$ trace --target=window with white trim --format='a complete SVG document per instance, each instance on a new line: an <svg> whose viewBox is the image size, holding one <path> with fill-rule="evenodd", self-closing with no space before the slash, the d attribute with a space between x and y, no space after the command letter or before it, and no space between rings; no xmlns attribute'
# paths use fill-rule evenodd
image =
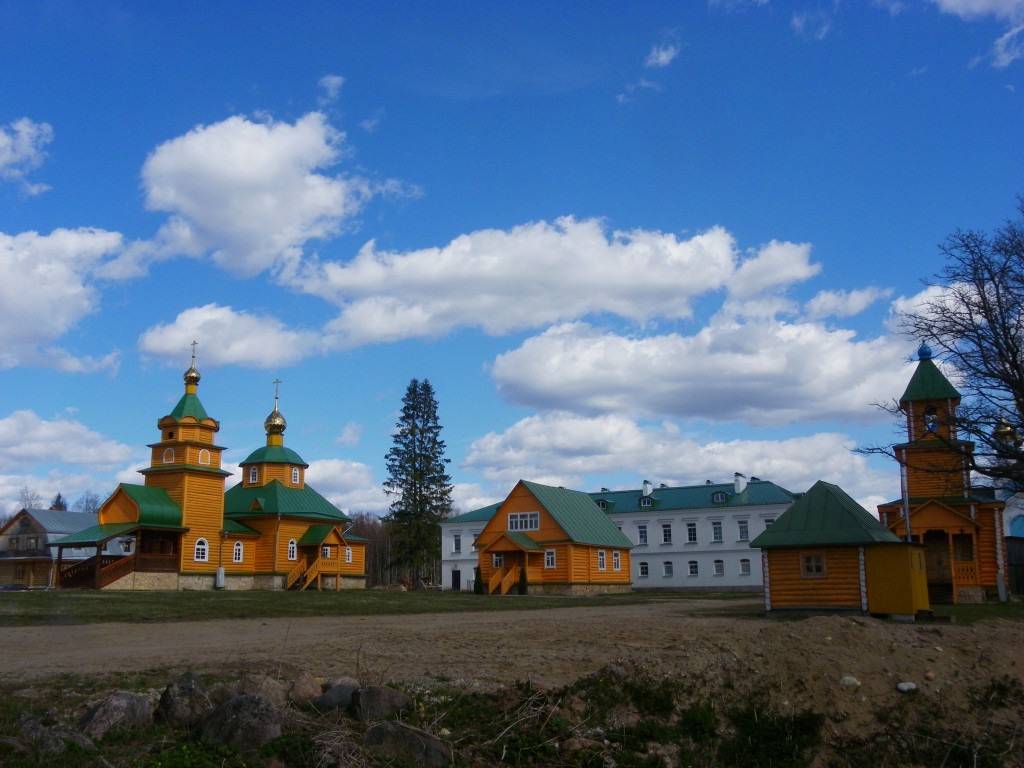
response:
<svg viewBox="0 0 1024 768"><path fill-rule="evenodd" d="M740 559L740 575L751 575L751 561L748 559Z"/></svg>
<svg viewBox="0 0 1024 768"><path fill-rule="evenodd" d="M769 528L770 526L774 524L776 518L772 517L770 518L766 518L764 519L765 529Z"/></svg>
<svg viewBox="0 0 1024 768"><path fill-rule="evenodd" d="M603 571L606 570L606 554L605 550L597 550L597 566L599 571Z"/></svg>
<svg viewBox="0 0 1024 768"><path fill-rule="evenodd" d="M749 538L749 528L747 519L737 521L738 527L738 541L747 541Z"/></svg>
<svg viewBox="0 0 1024 768"><path fill-rule="evenodd" d="M546 549L545 552L545 569L554 569L556 566L556 550L552 549Z"/></svg>
<svg viewBox="0 0 1024 768"><path fill-rule="evenodd" d="M353 562L353 551L351 546L347 546L345 549L345 554L344 559L345 563L350 564Z"/></svg>
<svg viewBox="0 0 1024 768"><path fill-rule="evenodd" d="M322 545L321 552L321 557L325 559L330 559L331 555L331 549L330 545Z"/></svg>
<svg viewBox="0 0 1024 768"><path fill-rule="evenodd" d="M663 575L666 577L673 577L673 563L670 561L663 561Z"/></svg>
<svg viewBox="0 0 1024 768"><path fill-rule="evenodd" d="M804 578L811 578L822 579L827 577L826 562L824 553L802 553L800 557L801 567L801 576Z"/></svg>
<svg viewBox="0 0 1024 768"><path fill-rule="evenodd" d="M716 504L723 503L727 500L727 494L724 492L718 491L720 492L715 492L712 496L712 502Z"/></svg>
<svg viewBox="0 0 1024 768"><path fill-rule="evenodd" d="M167 447L163 453L162 462L166 464L170 464L174 463L175 456L173 448Z"/></svg>
<svg viewBox="0 0 1024 768"><path fill-rule="evenodd" d="M619 550L612 550L612 563L613 571L621 571L621 556Z"/></svg>
<svg viewBox="0 0 1024 768"><path fill-rule="evenodd" d="M211 455L209 450L204 448L199 451L198 459L199 465L209 465L211 462Z"/></svg>
<svg viewBox="0 0 1024 768"><path fill-rule="evenodd" d="M719 559L714 561L714 576L724 576L725 572L725 567L724 560Z"/></svg>
<svg viewBox="0 0 1024 768"><path fill-rule="evenodd" d="M289 541L287 547L287 558L289 561L293 561L297 560L297 541L293 539Z"/></svg>
<svg viewBox="0 0 1024 768"><path fill-rule="evenodd" d="M461 538L462 538L460 533L456 533L452 535L452 553L461 553L462 549Z"/></svg>
<svg viewBox="0 0 1024 768"><path fill-rule="evenodd" d="M539 512L524 512L520 513L509 513L508 518L508 531L522 531L539 530Z"/></svg>
<svg viewBox="0 0 1024 768"><path fill-rule="evenodd" d="M672 544L672 528L670 523L663 523L662 528L663 544Z"/></svg>
<svg viewBox="0 0 1024 768"><path fill-rule="evenodd" d="M698 561L692 560L688 562L688 572L689 576L694 577L699 576L699 568Z"/></svg>
<svg viewBox="0 0 1024 768"><path fill-rule="evenodd" d="M720 544L723 540L723 526L721 521L712 521L712 541Z"/></svg>
<svg viewBox="0 0 1024 768"><path fill-rule="evenodd" d="M244 559L244 554L243 543L240 541L235 541L233 547L233 563L242 563Z"/></svg>
<svg viewBox="0 0 1024 768"><path fill-rule="evenodd" d="M298 485L300 482L300 471L298 467L293 467L291 471L291 481L293 485Z"/></svg>
<svg viewBox="0 0 1024 768"><path fill-rule="evenodd" d="M207 540L204 538L200 538L195 542L194 551L194 562L208 562L209 550Z"/></svg>
<svg viewBox="0 0 1024 768"><path fill-rule="evenodd" d="M641 524L637 526L638 541L638 545L647 545L648 541L647 528L646 524Z"/></svg>
<svg viewBox="0 0 1024 768"><path fill-rule="evenodd" d="M640 578L645 578L649 577L649 566L647 562L639 562L639 569L638 573Z"/></svg>
<svg viewBox="0 0 1024 768"><path fill-rule="evenodd" d="M648 508L652 506L652 501L650 497L642 497L640 501L640 507L644 508Z"/></svg>
<svg viewBox="0 0 1024 768"><path fill-rule="evenodd" d="M502 553L496 553L492 555L492 565L493 569L497 570L503 568L504 562L504 557Z"/></svg>
<svg viewBox="0 0 1024 768"><path fill-rule="evenodd" d="M258 482L259 472L257 467L253 466L254 467L250 467L249 474L249 482L252 484Z"/></svg>

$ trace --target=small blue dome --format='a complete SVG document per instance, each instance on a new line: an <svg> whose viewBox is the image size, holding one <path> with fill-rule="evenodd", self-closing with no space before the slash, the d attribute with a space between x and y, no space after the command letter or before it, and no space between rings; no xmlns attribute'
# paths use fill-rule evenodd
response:
<svg viewBox="0 0 1024 768"><path fill-rule="evenodd" d="M920 360L932 359L933 354L931 348L925 343L923 341L919 348L918 352L918 356Z"/></svg>

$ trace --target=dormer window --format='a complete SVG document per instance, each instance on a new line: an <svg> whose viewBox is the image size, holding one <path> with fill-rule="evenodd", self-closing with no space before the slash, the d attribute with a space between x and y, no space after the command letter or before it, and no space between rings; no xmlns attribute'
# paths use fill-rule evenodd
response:
<svg viewBox="0 0 1024 768"><path fill-rule="evenodd" d="M596 502L598 507L604 511L607 507L607 502L603 500L599 500Z"/></svg>
<svg viewBox="0 0 1024 768"><path fill-rule="evenodd" d="M249 469L249 483L254 484L258 482L259 474L257 467L254 466Z"/></svg>
<svg viewBox="0 0 1024 768"><path fill-rule="evenodd" d="M651 507L652 503L651 498L646 496L641 498L640 503L640 507Z"/></svg>
<svg viewBox="0 0 1024 768"><path fill-rule="evenodd" d="M712 495L712 503L723 503L726 501L727 497L726 493L721 491L717 492Z"/></svg>

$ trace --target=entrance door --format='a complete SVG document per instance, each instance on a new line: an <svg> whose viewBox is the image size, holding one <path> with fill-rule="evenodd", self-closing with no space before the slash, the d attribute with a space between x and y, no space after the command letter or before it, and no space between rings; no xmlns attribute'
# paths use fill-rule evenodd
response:
<svg viewBox="0 0 1024 768"><path fill-rule="evenodd" d="M452 572L451 585L451 589L454 591L461 591L461 571L455 568Z"/></svg>
<svg viewBox="0 0 1024 768"><path fill-rule="evenodd" d="M929 600L934 603L952 602L952 573L951 569L948 534L943 530L938 531L926 531L922 541L926 548L925 552Z"/></svg>

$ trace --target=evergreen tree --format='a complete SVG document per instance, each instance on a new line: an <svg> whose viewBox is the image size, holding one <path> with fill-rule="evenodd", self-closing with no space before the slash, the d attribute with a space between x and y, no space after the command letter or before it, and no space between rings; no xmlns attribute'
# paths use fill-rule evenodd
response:
<svg viewBox="0 0 1024 768"><path fill-rule="evenodd" d="M451 479L445 470L449 460L444 457L445 444L441 437L434 391L428 380L413 379L407 387L401 415L396 425L393 446L386 456L388 479L383 483L384 491L392 500L386 521L391 533L391 561L412 576L433 575L440 558L440 522L452 513Z"/></svg>
<svg viewBox="0 0 1024 768"><path fill-rule="evenodd" d="M67 511L68 507L65 499L59 491L51 502L49 509L56 511Z"/></svg>

